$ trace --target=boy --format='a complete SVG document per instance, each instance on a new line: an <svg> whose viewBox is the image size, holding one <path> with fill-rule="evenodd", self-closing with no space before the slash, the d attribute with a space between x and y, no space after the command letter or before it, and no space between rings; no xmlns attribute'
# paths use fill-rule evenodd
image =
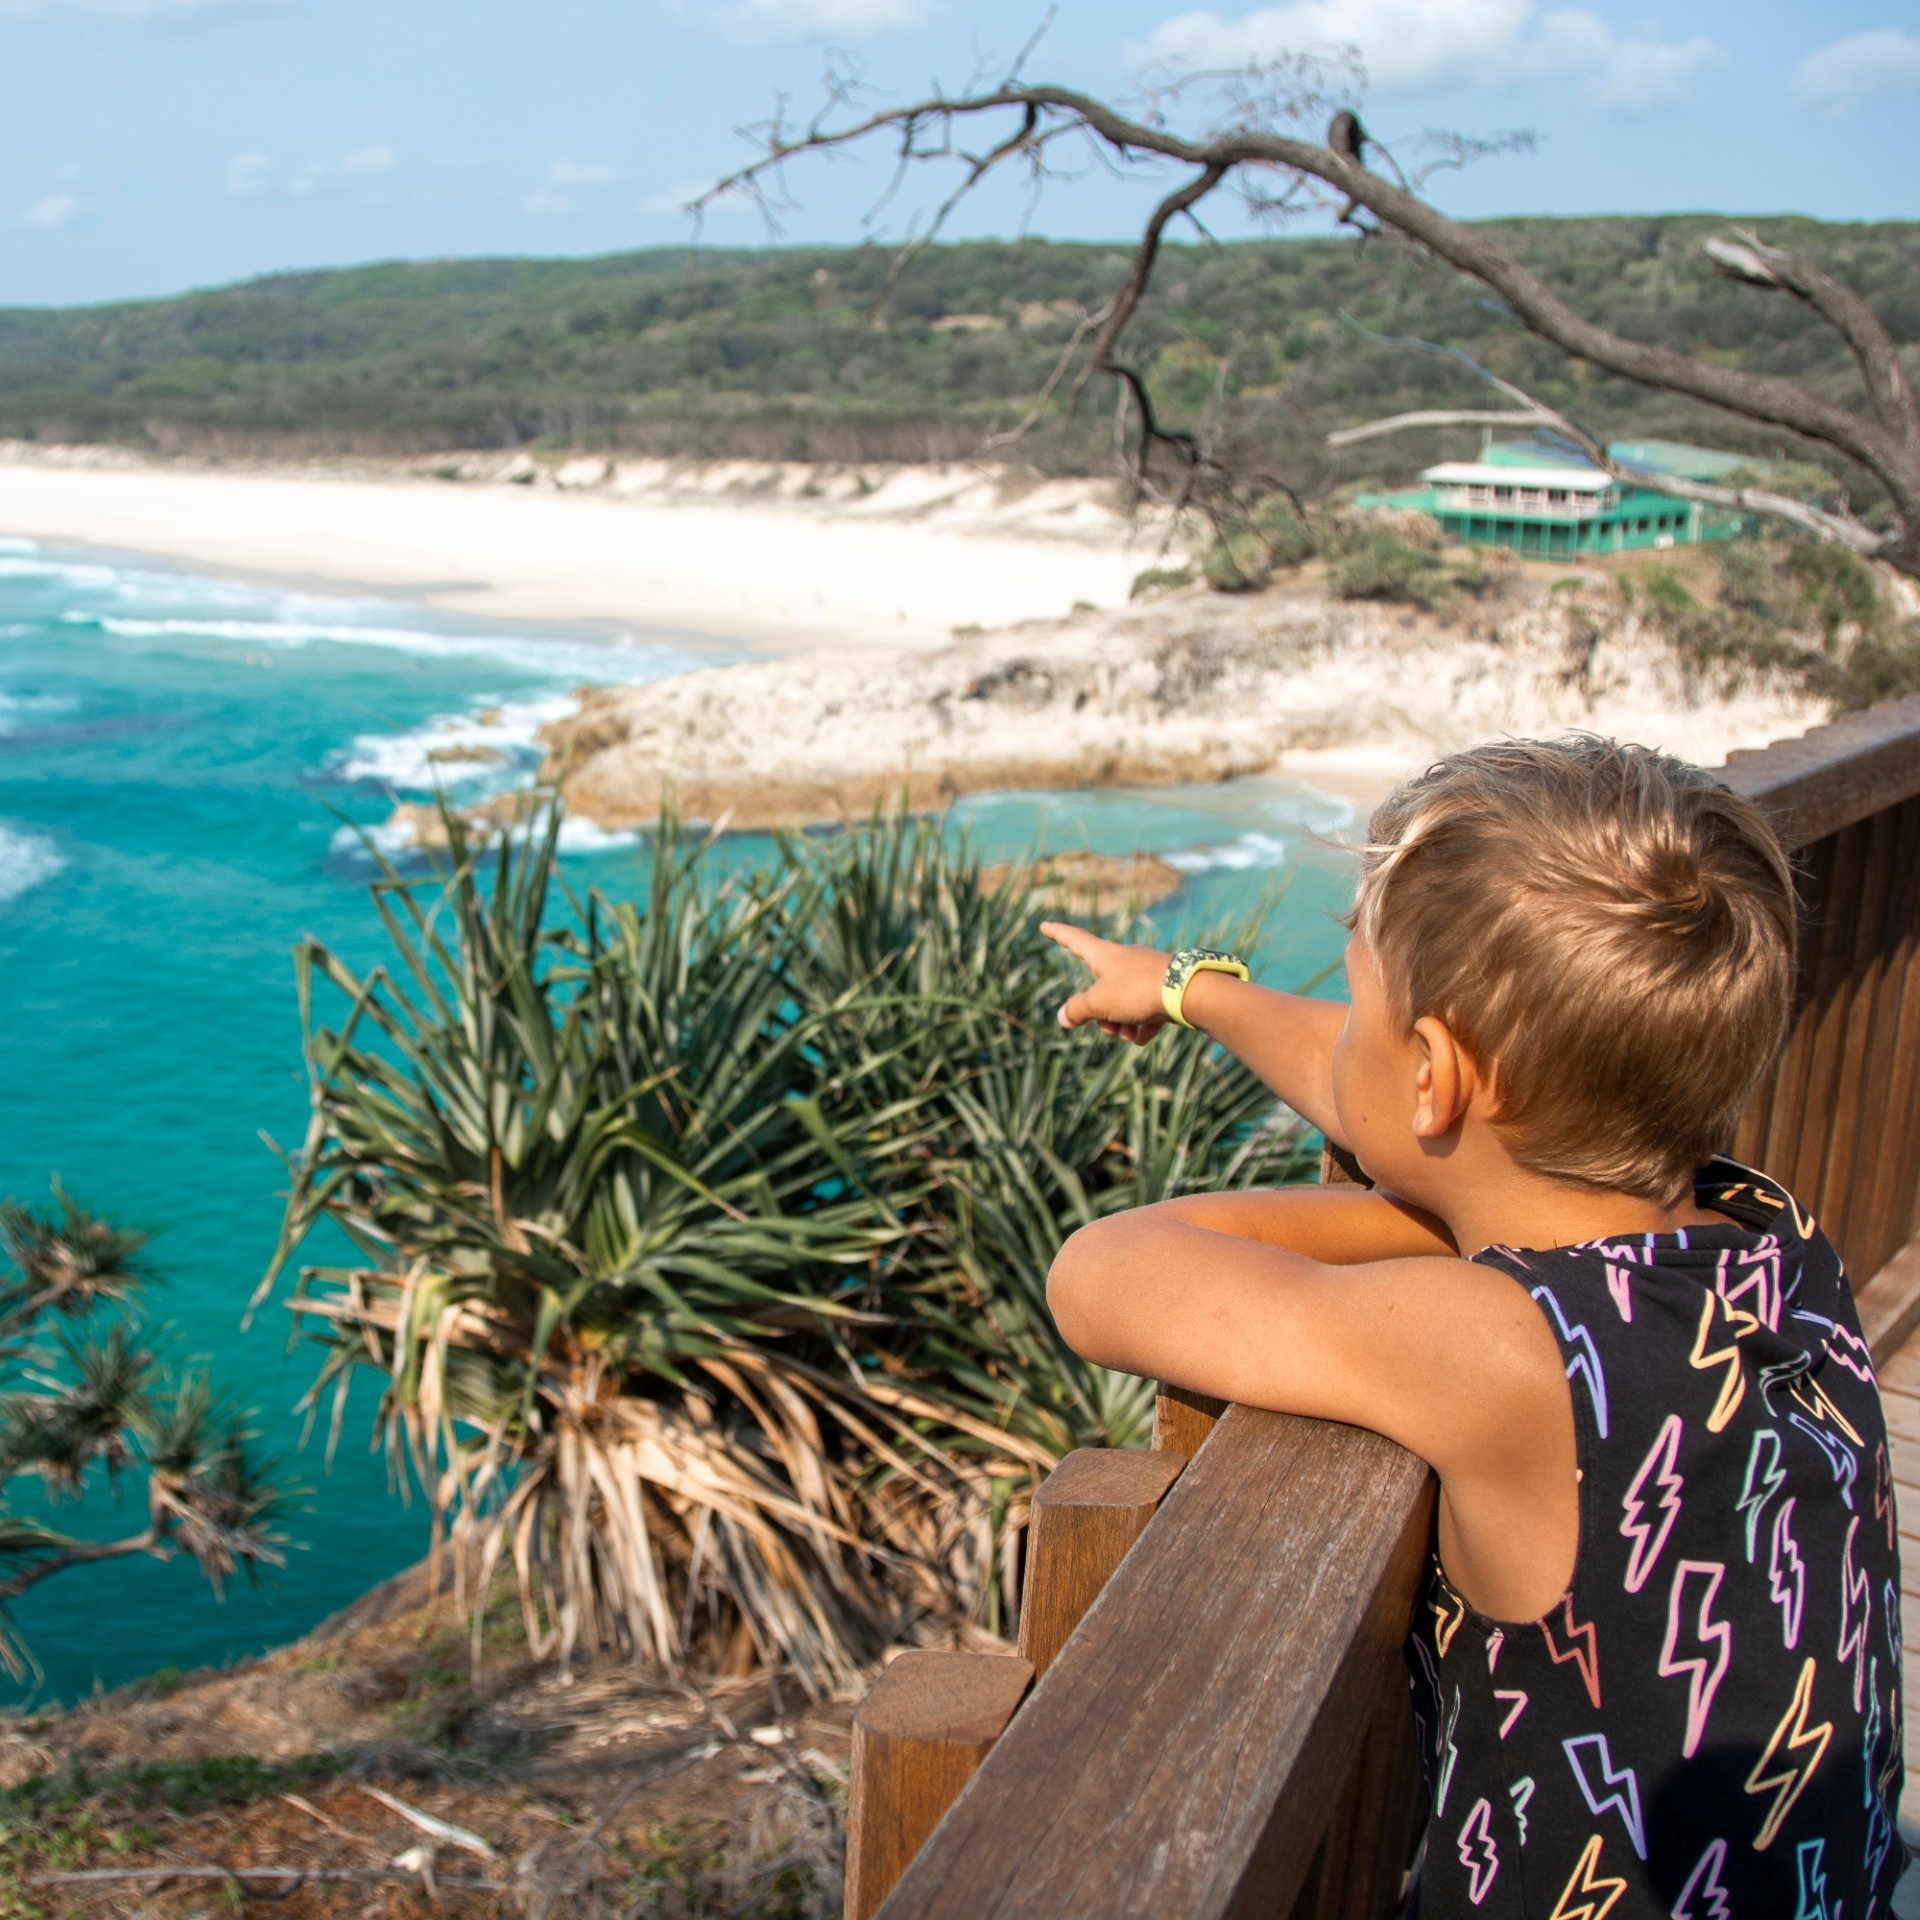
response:
<svg viewBox="0 0 1920 1920"><path fill-rule="evenodd" d="M1485 746L1441 761L1375 812L1350 925L1348 1007L1263 990L1227 955L1158 955L1053 923L1043 929L1093 972L1060 1016L1143 1045L1169 1018L1205 1030L1365 1168L1375 1187L1196 1196L1105 1219L1075 1233L1056 1258L1048 1293L1063 1335L1089 1359L1230 1399L1375 1428L1427 1459L1441 1480L1435 1541L1407 1649L1431 1813L1415 1909L1422 1920L1478 1914L1528 1920L1860 1920L1883 1911L1906 1860L1894 1827L1902 1771L1899 1573L1889 1454L1871 1364L1837 1255L1789 1194L1716 1154L1784 1035L1794 970L1795 908L1787 857L1761 814L1699 770L1646 750L1587 739Z"/></svg>

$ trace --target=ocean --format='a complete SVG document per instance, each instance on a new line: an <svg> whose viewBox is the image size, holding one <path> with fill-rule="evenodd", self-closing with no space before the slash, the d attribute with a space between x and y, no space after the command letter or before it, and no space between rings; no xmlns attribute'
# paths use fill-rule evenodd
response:
<svg viewBox="0 0 1920 1920"><path fill-rule="evenodd" d="M274 1244L283 1171L266 1141L297 1142L305 1106L290 948L309 933L363 966L383 955L366 888L372 869L355 827L380 831L397 799L429 798L437 779L465 798L533 776L539 726L567 710L571 688L664 676L729 655L709 637L659 631L613 638L445 615L419 606L202 579L158 562L0 540L0 1195L44 1204L53 1176L90 1209L155 1233L149 1257L167 1281L152 1303L180 1354L201 1357L256 1410L267 1444L307 1486L283 1570L216 1603L191 1565L136 1557L55 1575L10 1609L42 1672L0 1698L66 1701L154 1670L226 1662L295 1636L424 1552L426 1517L395 1490L365 1444L375 1393L362 1381L330 1471L294 1409L312 1370L276 1304L242 1330L243 1309ZM1287 780L1248 780L1208 789L980 797L958 804L951 819L989 859L1046 847L1161 851L1189 876L1155 918L1168 933L1222 931L1255 902L1283 889L1259 969L1275 985L1304 981L1337 956L1349 807ZM571 880L635 892L639 838L572 821L563 832ZM11 1504L71 1531L111 1538L138 1530L143 1514L125 1494L46 1512L33 1485L15 1481Z"/></svg>

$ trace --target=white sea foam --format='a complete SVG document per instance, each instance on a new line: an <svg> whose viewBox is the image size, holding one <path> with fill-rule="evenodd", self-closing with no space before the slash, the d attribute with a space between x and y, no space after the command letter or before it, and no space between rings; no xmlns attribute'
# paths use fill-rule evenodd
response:
<svg viewBox="0 0 1920 1920"><path fill-rule="evenodd" d="M331 760L329 769L344 781L370 780L395 789L425 793L444 788L481 783L499 784L503 772L521 767L539 757L538 730L573 711L575 703L568 695L557 694L538 699L481 704L466 714L436 716L417 727L392 734L361 734Z"/></svg>
<svg viewBox="0 0 1920 1920"><path fill-rule="evenodd" d="M8 901L57 874L66 864L51 842L44 837L0 824L0 904Z"/></svg>
<svg viewBox="0 0 1920 1920"><path fill-rule="evenodd" d="M517 634L463 634L326 619L308 621L179 617L153 618L72 610L61 617L68 624L93 626L119 637L137 639L209 639L292 649L327 643L398 650L430 657L496 659L516 667L576 682L632 683L664 677L694 664L691 658L671 648L625 640L585 643Z"/></svg>
<svg viewBox="0 0 1920 1920"><path fill-rule="evenodd" d="M46 717L71 710L73 701L47 696L10 695L0 691L0 737L16 733L36 724Z"/></svg>
<svg viewBox="0 0 1920 1920"><path fill-rule="evenodd" d="M370 848L390 860L398 860L417 850L420 842L413 822L405 818L361 827L341 827L330 838L330 852L337 857L358 858L371 864ZM642 837L638 830L608 830L581 816L563 819L558 836L558 850L568 854L589 854L613 851L637 845ZM477 820L469 827L475 841L487 845L498 838L498 831ZM516 844L524 844L537 829L533 822L516 827L510 836Z"/></svg>
<svg viewBox="0 0 1920 1920"><path fill-rule="evenodd" d="M1234 842L1160 854L1156 857L1177 871L1192 874L1216 870L1243 871L1284 866L1288 857L1287 842L1256 830L1240 835Z"/></svg>

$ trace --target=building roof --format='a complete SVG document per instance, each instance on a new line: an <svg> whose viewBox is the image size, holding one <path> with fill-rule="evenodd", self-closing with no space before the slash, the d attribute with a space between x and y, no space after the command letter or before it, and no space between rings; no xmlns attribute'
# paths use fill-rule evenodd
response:
<svg viewBox="0 0 1920 1920"><path fill-rule="evenodd" d="M1713 482L1739 467L1750 463L1747 457L1689 445L1659 440L1610 443L1607 449L1610 456L1623 467L1699 482Z"/></svg>
<svg viewBox="0 0 1920 1920"><path fill-rule="evenodd" d="M1504 462L1482 461L1474 462L1446 462L1423 470L1422 479L1439 486L1476 486L1564 490L1599 494L1617 483L1607 474L1586 464L1558 463L1521 466Z"/></svg>

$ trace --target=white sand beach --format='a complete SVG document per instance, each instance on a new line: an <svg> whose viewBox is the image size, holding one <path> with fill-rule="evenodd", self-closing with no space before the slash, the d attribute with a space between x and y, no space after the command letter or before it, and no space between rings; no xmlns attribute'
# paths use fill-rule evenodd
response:
<svg viewBox="0 0 1920 1920"><path fill-rule="evenodd" d="M554 468L502 455L374 468L221 468L150 461L108 450L0 446L0 535L162 556L207 572L414 596L451 610L506 619L567 620L705 634L762 650L939 645L960 628L1064 616L1076 605L1121 606L1136 570L1154 562L1093 482L1034 483L962 466L813 476L806 469L734 464L684 471L659 462L572 461Z"/></svg>

